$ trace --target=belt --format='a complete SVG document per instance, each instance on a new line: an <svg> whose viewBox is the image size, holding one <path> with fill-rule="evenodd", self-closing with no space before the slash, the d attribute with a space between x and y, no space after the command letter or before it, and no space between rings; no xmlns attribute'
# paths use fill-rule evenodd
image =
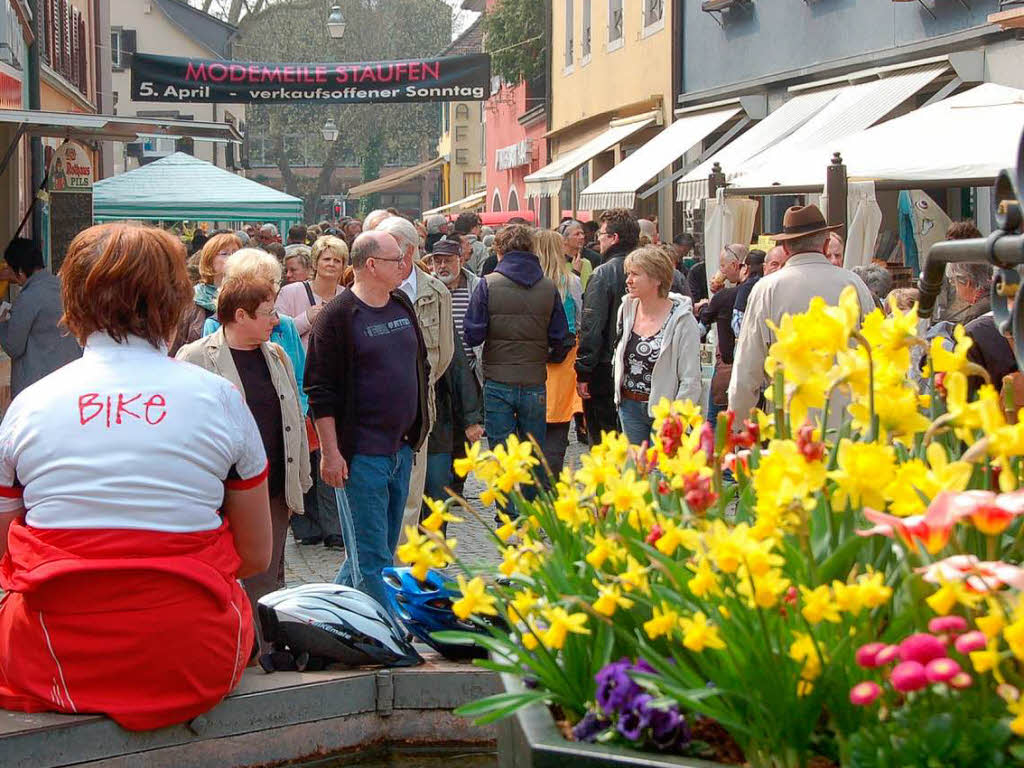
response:
<svg viewBox="0 0 1024 768"><path fill-rule="evenodd" d="M622 398L633 401L642 402L649 402L649 393L641 393L629 391L622 389L621 394Z"/></svg>

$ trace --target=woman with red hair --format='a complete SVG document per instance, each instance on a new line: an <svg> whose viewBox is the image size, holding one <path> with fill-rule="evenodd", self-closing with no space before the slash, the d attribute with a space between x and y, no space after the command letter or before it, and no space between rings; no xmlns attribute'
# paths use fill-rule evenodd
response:
<svg viewBox="0 0 1024 768"><path fill-rule="evenodd" d="M167 357L167 346L191 297L182 244L160 229L109 223L85 230L72 241L61 271L64 321L85 349L83 357L28 387L13 401L0 426L0 588L6 592L0 605L0 707L30 712L105 713L129 730L151 729L189 720L212 708L235 687L251 653L253 634L250 604L237 580L266 570L271 556L271 536L266 457L256 424L240 393L225 379Z"/></svg>

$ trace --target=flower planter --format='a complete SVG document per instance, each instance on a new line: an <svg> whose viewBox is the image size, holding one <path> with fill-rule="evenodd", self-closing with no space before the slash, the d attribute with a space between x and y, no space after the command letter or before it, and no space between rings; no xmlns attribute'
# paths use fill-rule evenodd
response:
<svg viewBox="0 0 1024 768"><path fill-rule="evenodd" d="M523 708L497 723L498 729L497 742L500 768L602 768L606 766L648 768L728 768L722 764L698 759L664 755L633 750L618 746L573 742L565 739L547 707L540 702ZM506 692L518 692L526 690L519 679L503 673L500 680Z"/></svg>

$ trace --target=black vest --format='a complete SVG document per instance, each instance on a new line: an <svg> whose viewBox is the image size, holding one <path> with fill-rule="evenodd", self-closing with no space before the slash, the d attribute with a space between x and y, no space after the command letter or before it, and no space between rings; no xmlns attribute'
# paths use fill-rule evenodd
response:
<svg viewBox="0 0 1024 768"><path fill-rule="evenodd" d="M546 277L527 288L499 273L493 272L482 278L487 281L489 317L488 330L483 353L483 370L485 379L513 385L544 385L546 381L546 364L548 356L548 329L557 294L553 281Z"/></svg>

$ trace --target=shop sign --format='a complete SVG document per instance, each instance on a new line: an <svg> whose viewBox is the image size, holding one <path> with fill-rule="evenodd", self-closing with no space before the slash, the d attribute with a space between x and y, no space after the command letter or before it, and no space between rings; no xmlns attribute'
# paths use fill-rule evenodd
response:
<svg viewBox="0 0 1024 768"><path fill-rule="evenodd" d="M490 58L487 54L351 63L284 63L240 62L164 56L136 52L132 58L132 100L146 102L259 103L305 102L328 103L388 103L486 100L489 96Z"/></svg>
<svg viewBox="0 0 1024 768"><path fill-rule="evenodd" d="M496 169L500 171L531 164L532 158L532 139L525 139L517 143L497 150L495 160Z"/></svg>
<svg viewBox="0 0 1024 768"><path fill-rule="evenodd" d="M64 144L57 150L50 175L50 190L54 192L87 192L91 190L93 181L93 170L89 153L76 143L69 142Z"/></svg>

